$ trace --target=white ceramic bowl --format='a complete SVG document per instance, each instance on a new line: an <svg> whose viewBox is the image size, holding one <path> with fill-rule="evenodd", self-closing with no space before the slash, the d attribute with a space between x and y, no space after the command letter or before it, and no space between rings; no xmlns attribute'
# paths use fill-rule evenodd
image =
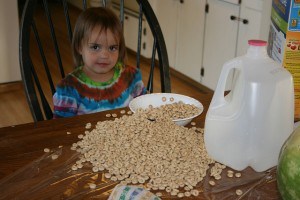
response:
<svg viewBox="0 0 300 200"><path fill-rule="evenodd" d="M134 112L138 109L140 108L144 109L149 108L149 105L152 105L154 107L158 107L162 105L174 103L181 101L186 104L194 105L200 109L199 113L193 116L186 118L173 120L175 123L181 126L184 126L191 122L193 118L194 118L200 115L203 111L203 105L197 100L193 98L183 95L172 93L150 93L152 94L148 94L140 96L135 98L129 103L129 107L132 112ZM165 101L162 100L164 99Z"/></svg>

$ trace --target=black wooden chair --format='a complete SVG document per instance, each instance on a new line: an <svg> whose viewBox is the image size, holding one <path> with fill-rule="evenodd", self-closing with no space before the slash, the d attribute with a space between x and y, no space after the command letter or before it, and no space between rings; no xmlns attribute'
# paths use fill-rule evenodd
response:
<svg viewBox="0 0 300 200"><path fill-rule="evenodd" d="M68 73L73 70L74 65L72 61L71 48L72 32L72 24L74 24L80 10L78 9L76 14L70 12L76 8L70 9L71 5L65 0L27 0L23 8L22 16L20 24L19 52L20 58L21 73L27 99L34 121L39 121L52 119L52 97L55 92L55 86L59 80L63 78ZM147 0L135 0L138 7L138 26L137 30L129 30L138 32L133 35L137 35L136 64L140 68L143 30L144 23L148 23L148 27L150 27L153 38L153 49L148 63L149 76L147 86L148 92L153 93L154 74L159 74L160 84L160 92L171 92L168 57L164 39L160 26L151 6ZM120 19L124 28L124 9L126 13L126 7L124 7L124 0L120 0L119 4L119 9ZM87 0L82 0L83 9L87 9ZM106 6L106 0L102 0L102 6Z"/></svg>

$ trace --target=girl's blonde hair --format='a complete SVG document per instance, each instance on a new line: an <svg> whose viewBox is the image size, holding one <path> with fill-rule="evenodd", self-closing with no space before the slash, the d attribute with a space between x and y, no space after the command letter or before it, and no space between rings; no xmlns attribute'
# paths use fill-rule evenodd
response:
<svg viewBox="0 0 300 200"><path fill-rule="evenodd" d="M82 12L79 16L75 25L73 38L72 43L72 49L73 57L76 67L84 64L82 58L81 54L79 52L82 46L83 42L87 42L92 32L95 27L101 27L101 31L111 30L115 36L117 41L119 41L119 56L118 61L123 63L126 55L126 50L124 38L123 33L122 26L119 19L111 9L100 7L96 8L89 8Z"/></svg>

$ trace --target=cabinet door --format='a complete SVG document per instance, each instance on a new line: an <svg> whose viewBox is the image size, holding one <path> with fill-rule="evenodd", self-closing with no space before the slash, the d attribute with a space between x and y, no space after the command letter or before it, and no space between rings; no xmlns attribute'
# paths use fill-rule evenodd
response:
<svg viewBox="0 0 300 200"><path fill-rule="evenodd" d="M236 20L232 20L233 16L239 17L239 5L234 4L230 3L220 0L207 0L209 8L208 13L206 13L205 31L204 46L203 63L204 75L201 80L202 84L213 90L215 90L222 68L223 64L227 61L234 58L236 54L237 37L238 29L238 23Z"/></svg>
<svg viewBox="0 0 300 200"><path fill-rule="evenodd" d="M176 44L176 56L175 69L198 82L200 82L200 78L203 44L204 29L205 15L205 1L201 0L182 0L178 2L179 6L178 13L177 37Z"/></svg>
<svg viewBox="0 0 300 200"><path fill-rule="evenodd" d="M175 67L176 50L177 46L176 40L177 38L177 30L178 12L179 0L165 0L161 1L157 0L148 0L151 5L155 13L160 25L165 41L168 54L169 63L170 67Z"/></svg>
<svg viewBox="0 0 300 200"><path fill-rule="evenodd" d="M263 5L263 0L244 0L242 3L241 8L239 26L238 42L237 49L237 56L240 56L245 54L248 48L248 40L253 39L261 39L266 40L269 38L262 38L260 34L261 32L262 11ZM266 27L264 28L270 28L268 27L270 26Z"/></svg>
<svg viewBox="0 0 300 200"><path fill-rule="evenodd" d="M125 43L126 47L134 51L137 51L138 39L138 29L139 25L138 14L133 10L125 9L124 12L124 33ZM142 25L143 33L141 41L141 55L142 55L147 58L151 58L152 54L152 52L153 38L151 33L147 32L150 31L149 25L144 22ZM113 6L113 10L119 17L119 7L114 8Z"/></svg>

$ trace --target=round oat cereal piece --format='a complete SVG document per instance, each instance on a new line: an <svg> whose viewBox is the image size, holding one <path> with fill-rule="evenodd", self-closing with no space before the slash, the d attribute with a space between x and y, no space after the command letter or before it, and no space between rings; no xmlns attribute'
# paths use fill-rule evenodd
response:
<svg viewBox="0 0 300 200"><path fill-rule="evenodd" d="M104 174L105 178L111 178L111 174L110 173L106 173Z"/></svg>
<svg viewBox="0 0 300 200"><path fill-rule="evenodd" d="M187 191L183 194L187 197L190 197L191 195L192 194L188 191Z"/></svg>
<svg viewBox="0 0 300 200"><path fill-rule="evenodd" d="M161 192L157 192L156 195L156 196L161 197L162 195L162 193Z"/></svg>
<svg viewBox="0 0 300 200"><path fill-rule="evenodd" d="M74 172L75 171L78 169L77 165L74 164L71 168Z"/></svg>
<svg viewBox="0 0 300 200"><path fill-rule="evenodd" d="M181 193L181 192L177 194L177 197L181 198L184 197L184 193Z"/></svg>
<svg viewBox="0 0 300 200"><path fill-rule="evenodd" d="M89 184L90 189L95 189L96 188L96 184L92 183Z"/></svg>
<svg viewBox="0 0 300 200"><path fill-rule="evenodd" d="M215 181L211 180L210 179L209 183L212 187L213 186L215 185Z"/></svg>
<svg viewBox="0 0 300 200"><path fill-rule="evenodd" d="M239 196L243 194L243 191L241 189L237 189L236 192L237 195Z"/></svg>
<svg viewBox="0 0 300 200"><path fill-rule="evenodd" d="M54 154L51 156L52 160L56 160L59 156L55 154Z"/></svg>
<svg viewBox="0 0 300 200"><path fill-rule="evenodd" d="M193 189L192 191L191 189L191 194L194 196L198 196L199 195L199 191L195 189Z"/></svg>

